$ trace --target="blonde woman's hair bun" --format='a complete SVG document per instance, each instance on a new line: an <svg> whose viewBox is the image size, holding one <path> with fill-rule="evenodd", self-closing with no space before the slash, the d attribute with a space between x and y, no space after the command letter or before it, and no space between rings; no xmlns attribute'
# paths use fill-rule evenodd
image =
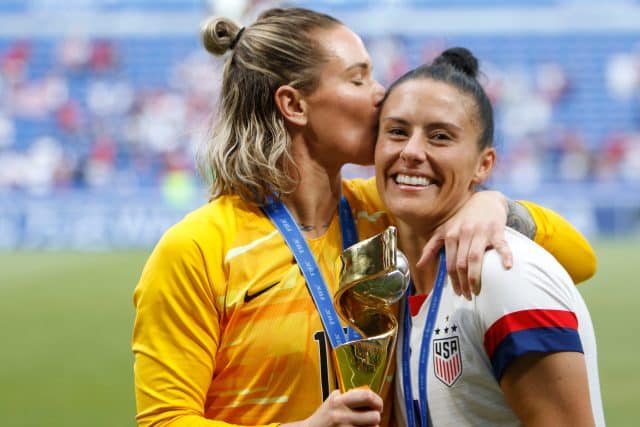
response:
<svg viewBox="0 0 640 427"><path fill-rule="evenodd" d="M214 55L222 55L229 50L232 49L237 42L238 35L243 29L230 19L222 17L211 17L204 22L201 28L201 38L203 45L207 51Z"/></svg>

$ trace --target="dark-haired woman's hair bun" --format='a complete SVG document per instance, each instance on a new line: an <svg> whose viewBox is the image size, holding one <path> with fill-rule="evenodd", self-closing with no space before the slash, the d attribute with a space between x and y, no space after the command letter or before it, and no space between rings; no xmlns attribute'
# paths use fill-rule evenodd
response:
<svg viewBox="0 0 640 427"><path fill-rule="evenodd" d="M434 60L433 65L447 64L453 67L467 75L473 78L476 78L478 73L478 61L474 55L467 49L462 47L453 47L455 48L450 48L441 53L441 55Z"/></svg>

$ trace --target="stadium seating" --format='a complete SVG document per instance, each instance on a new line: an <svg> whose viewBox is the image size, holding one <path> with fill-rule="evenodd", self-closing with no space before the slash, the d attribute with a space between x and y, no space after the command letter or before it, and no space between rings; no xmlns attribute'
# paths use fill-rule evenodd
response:
<svg viewBox="0 0 640 427"><path fill-rule="evenodd" d="M193 157L199 133L205 128L215 104L220 64L204 53L193 30L149 36L142 34L83 37L59 35L14 38L0 33L0 194L50 195L73 189L98 190L120 194L124 192L161 191L167 183L186 182L198 188ZM553 185L572 194L587 194L595 183L602 189L609 183L624 183L632 194L640 185L640 69L640 28L634 32L581 32L493 34L454 33L437 37L432 34L363 34L376 66L377 78L387 85L404 70L432 59L441 49L456 45L469 47L481 61L482 79L496 107L497 145L502 159L493 184L516 195L546 194ZM170 15L187 11L205 16L209 2L202 0L103 0L90 3L94 11L119 13L146 12ZM552 7L562 0L529 1L483 0L412 0L402 4L433 9L481 7ZM298 1L299 5L339 11L370 7L381 2L358 0L347 2L308 0ZM33 12L48 1L0 1L0 19ZM607 205L617 192L600 189L603 199L599 205ZM196 202L190 199L182 199L182 210ZM636 77L627 75L635 63ZM175 181L176 173L188 179Z"/></svg>

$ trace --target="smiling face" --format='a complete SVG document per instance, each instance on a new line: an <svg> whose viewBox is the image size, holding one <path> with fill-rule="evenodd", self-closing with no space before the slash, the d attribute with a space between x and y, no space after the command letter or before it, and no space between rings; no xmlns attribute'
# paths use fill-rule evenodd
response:
<svg viewBox="0 0 640 427"><path fill-rule="evenodd" d="M471 195L477 185L487 178L495 160L495 150L490 147L481 150L479 144L481 129L477 108L472 98L447 83L426 78L405 81L394 88L385 101L381 111L378 136L375 154L376 176L378 190L388 210L398 221L411 224L422 229L432 230L454 214Z"/></svg>
<svg viewBox="0 0 640 427"><path fill-rule="evenodd" d="M384 94L384 88L373 78L371 61L363 42L353 31L342 25L326 30L319 30L314 36L328 58L320 71L318 87L304 98L308 109L307 136L313 156L323 163L341 166L346 163L372 164L378 114L378 105Z"/></svg>

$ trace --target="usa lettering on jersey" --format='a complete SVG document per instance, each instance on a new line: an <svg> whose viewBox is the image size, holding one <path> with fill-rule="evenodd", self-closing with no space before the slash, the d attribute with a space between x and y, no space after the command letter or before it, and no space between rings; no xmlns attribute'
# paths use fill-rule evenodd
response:
<svg viewBox="0 0 640 427"><path fill-rule="evenodd" d="M450 388L460 377L462 373L462 363L460 343L458 335L454 335L445 338L433 339L433 359L434 373L435 377Z"/></svg>

